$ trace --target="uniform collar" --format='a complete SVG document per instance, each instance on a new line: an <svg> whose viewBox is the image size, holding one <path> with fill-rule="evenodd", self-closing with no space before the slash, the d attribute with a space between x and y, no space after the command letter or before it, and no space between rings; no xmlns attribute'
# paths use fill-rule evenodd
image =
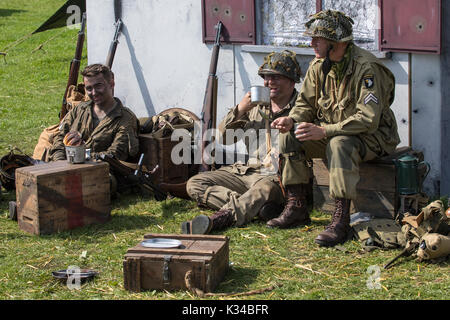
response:
<svg viewBox="0 0 450 320"><path fill-rule="evenodd" d="M353 69L351 66L353 62L354 50L354 46L352 42L350 42L347 47L343 58L340 62L334 63L333 63L331 75L336 79L341 80L345 78L345 76L346 76L352 73Z"/></svg>
<svg viewBox="0 0 450 320"><path fill-rule="evenodd" d="M123 105L119 99L115 97L114 98L114 105L112 109L110 111L103 119L109 118L113 119L117 117L122 115L122 109ZM93 113L93 108L94 106L93 101L90 100L87 105L87 106L92 115Z"/></svg>
<svg viewBox="0 0 450 320"><path fill-rule="evenodd" d="M294 88L292 95L287 105L286 105L279 111L281 112L285 110L286 109L290 109L294 107L297 99L297 94L298 94L296 89Z"/></svg>

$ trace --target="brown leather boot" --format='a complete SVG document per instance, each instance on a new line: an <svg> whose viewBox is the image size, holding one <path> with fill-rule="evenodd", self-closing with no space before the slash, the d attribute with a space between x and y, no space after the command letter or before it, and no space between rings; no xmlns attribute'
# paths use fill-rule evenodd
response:
<svg viewBox="0 0 450 320"><path fill-rule="evenodd" d="M184 234L207 234L212 231L222 230L228 227L231 227L234 223L234 218L231 210L219 210L209 217L205 215L200 215L196 217L192 220L183 222L181 226L182 232Z"/></svg>
<svg viewBox="0 0 450 320"><path fill-rule="evenodd" d="M346 241L351 228L350 225L350 208L351 200L340 198L336 198L335 201L335 211L332 217L332 222L325 229L325 230L316 237L315 242L321 246L325 246L330 247L342 243Z"/></svg>
<svg viewBox="0 0 450 320"><path fill-rule="evenodd" d="M275 218L267 222L267 226L273 228L287 228L310 224L311 221L309 215L306 202L306 192L308 184L298 184L296 185L290 185L286 186L287 196L287 202L285 207L283 211L278 218Z"/></svg>
<svg viewBox="0 0 450 320"><path fill-rule="evenodd" d="M266 222L279 216L283 210L283 206L273 201L270 201L265 203L258 213L258 218L261 220Z"/></svg>

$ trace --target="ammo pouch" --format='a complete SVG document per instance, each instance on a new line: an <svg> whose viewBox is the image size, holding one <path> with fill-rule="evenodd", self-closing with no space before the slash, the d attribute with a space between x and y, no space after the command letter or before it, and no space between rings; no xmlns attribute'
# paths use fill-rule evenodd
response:
<svg viewBox="0 0 450 320"><path fill-rule="evenodd" d="M397 223L397 222L391 219L373 219L373 220L361 222L353 226L354 236L361 241L363 246L366 251L370 251L377 248L391 249L405 246L406 242L404 235L401 231L401 227Z"/></svg>

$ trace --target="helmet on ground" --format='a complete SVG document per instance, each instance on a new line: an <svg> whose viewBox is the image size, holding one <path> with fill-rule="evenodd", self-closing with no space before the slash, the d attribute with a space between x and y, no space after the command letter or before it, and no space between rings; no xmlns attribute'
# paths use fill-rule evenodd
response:
<svg viewBox="0 0 450 320"><path fill-rule="evenodd" d="M354 21L343 13L339 11L328 10L324 10L310 16L310 20L305 24L306 28L304 35L312 37L322 37L335 42L344 42L349 41L353 39L352 30L352 24L354 24Z"/></svg>
<svg viewBox="0 0 450 320"><path fill-rule="evenodd" d="M300 83L301 69L298 62L296 58L296 53L289 50L285 50L281 52L273 52L266 56L263 63L260 67L257 74L264 78L264 75L272 74L283 75L297 83Z"/></svg>

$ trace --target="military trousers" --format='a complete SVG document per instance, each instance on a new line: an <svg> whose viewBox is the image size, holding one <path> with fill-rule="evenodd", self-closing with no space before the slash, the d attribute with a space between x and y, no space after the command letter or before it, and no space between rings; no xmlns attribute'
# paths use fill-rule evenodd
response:
<svg viewBox="0 0 450 320"><path fill-rule="evenodd" d="M295 184L309 183L312 172L306 161L315 158L321 158L326 160L328 165L330 181L329 187L330 197L335 198L356 199L356 186L360 179L359 170L360 163L371 160L379 156L367 147L366 143L358 136L336 136L315 141L299 141L295 136L294 131L283 134L280 134L280 145L281 169L282 182L284 186Z"/></svg>
<svg viewBox="0 0 450 320"><path fill-rule="evenodd" d="M254 218L265 203L272 201L284 206L284 199L282 190L279 184L278 175L274 174L269 175L263 174L258 170L238 163L231 165L222 167L215 171L203 172L192 177L188 180L186 188L189 195L192 199L196 200L198 204L206 206L214 210L226 209L231 211L234 217L236 226L241 226L249 222Z"/></svg>

